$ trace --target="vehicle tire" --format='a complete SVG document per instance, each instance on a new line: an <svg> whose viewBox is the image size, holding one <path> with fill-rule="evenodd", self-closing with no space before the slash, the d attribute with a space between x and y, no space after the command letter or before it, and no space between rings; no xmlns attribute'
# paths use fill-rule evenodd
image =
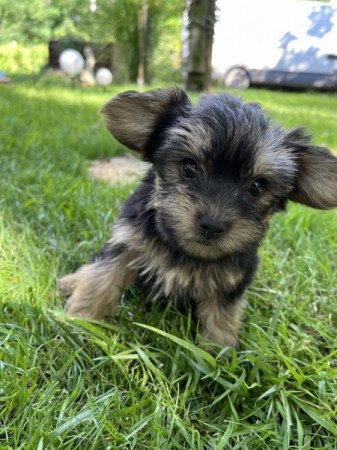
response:
<svg viewBox="0 0 337 450"><path fill-rule="evenodd" d="M245 69L237 67L231 69L225 74L224 83L226 87L235 88L247 89L250 85L250 78L248 73Z"/></svg>

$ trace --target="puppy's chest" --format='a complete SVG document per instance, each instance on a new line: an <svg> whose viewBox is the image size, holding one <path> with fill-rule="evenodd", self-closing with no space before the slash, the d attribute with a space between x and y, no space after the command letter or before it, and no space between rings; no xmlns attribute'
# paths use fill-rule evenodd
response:
<svg viewBox="0 0 337 450"><path fill-rule="evenodd" d="M175 263L170 255L164 251L155 251L152 247L152 251L144 251L133 261L132 266L137 270L140 281L146 288L149 293L149 299L154 301L162 297L178 300L181 298L187 298L200 299L217 296L227 291L230 292L234 290L238 284L242 282L243 274L241 270L237 267L233 267L229 264L203 263L195 263L188 261Z"/></svg>

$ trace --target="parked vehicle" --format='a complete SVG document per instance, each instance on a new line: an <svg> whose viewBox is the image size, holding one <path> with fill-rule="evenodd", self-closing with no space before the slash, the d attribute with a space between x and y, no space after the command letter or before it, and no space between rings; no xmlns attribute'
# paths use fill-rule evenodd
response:
<svg viewBox="0 0 337 450"><path fill-rule="evenodd" d="M218 0L218 20L215 26L215 31L213 49L213 76L229 87L247 88L254 84L333 89L337 89L337 0L325 2L302 0Z"/></svg>

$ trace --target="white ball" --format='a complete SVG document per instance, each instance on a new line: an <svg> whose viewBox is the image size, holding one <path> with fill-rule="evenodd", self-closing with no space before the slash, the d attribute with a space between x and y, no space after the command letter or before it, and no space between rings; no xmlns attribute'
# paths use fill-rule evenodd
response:
<svg viewBox="0 0 337 450"><path fill-rule="evenodd" d="M67 49L62 51L59 58L59 64L62 70L67 74L73 77L79 74L83 70L84 66L84 60L81 54L77 50L73 49Z"/></svg>
<svg viewBox="0 0 337 450"><path fill-rule="evenodd" d="M106 68L100 68L99 70L98 68L96 75L96 79L97 83L103 86L107 86L111 84L113 79L113 76L110 70Z"/></svg>

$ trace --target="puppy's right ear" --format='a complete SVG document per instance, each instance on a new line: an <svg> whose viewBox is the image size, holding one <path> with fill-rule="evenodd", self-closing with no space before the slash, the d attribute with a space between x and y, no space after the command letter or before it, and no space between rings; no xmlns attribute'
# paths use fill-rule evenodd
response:
<svg viewBox="0 0 337 450"><path fill-rule="evenodd" d="M120 143L133 150L143 153L147 143L161 121L166 117L175 112L178 114L179 107L190 105L187 95L182 89L176 88L170 89L161 89L140 93L136 91L127 91L113 98L102 108L101 112L104 116L106 120L108 130Z"/></svg>

